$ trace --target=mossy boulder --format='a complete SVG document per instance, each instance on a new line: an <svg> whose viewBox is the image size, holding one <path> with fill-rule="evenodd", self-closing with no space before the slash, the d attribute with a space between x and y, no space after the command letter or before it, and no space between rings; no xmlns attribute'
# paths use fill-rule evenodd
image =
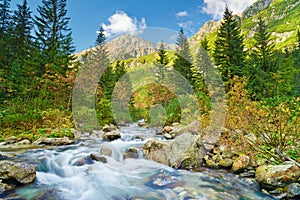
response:
<svg viewBox="0 0 300 200"><path fill-rule="evenodd" d="M35 180L36 176L36 170L34 165L23 163L17 163L10 161L0 161L0 180L5 180L19 183L24 184L32 183Z"/></svg>
<svg viewBox="0 0 300 200"><path fill-rule="evenodd" d="M264 187L271 190L279 187L283 188L291 183L297 182L300 176L300 168L292 164L288 164L286 165L267 165L259 166L256 170L255 177L258 182Z"/></svg>

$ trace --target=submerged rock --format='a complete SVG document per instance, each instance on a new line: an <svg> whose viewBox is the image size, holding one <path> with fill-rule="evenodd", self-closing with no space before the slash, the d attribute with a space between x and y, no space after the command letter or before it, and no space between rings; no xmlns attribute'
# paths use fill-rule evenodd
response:
<svg viewBox="0 0 300 200"><path fill-rule="evenodd" d="M107 161L106 156L105 158L102 154L95 152L93 153L91 153L89 157L93 160L98 161L103 163L107 163Z"/></svg>
<svg viewBox="0 0 300 200"><path fill-rule="evenodd" d="M284 187L291 183L296 182L297 182L300 176L300 170L297 166L290 164L286 165L267 165L261 166L256 169L255 177L256 179L261 185L270 190L275 189L278 187Z"/></svg>
<svg viewBox="0 0 300 200"><path fill-rule="evenodd" d="M128 150L127 148L123 156L123 159L129 158L133 158L136 159L140 156L138 154L139 150L137 148L133 147L129 147Z"/></svg>
<svg viewBox="0 0 300 200"><path fill-rule="evenodd" d="M110 156L108 157L112 156L112 151L109 147L103 146L100 148L100 153L106 156Z"/></svg>
<svg viewBox="0 0 300 200"><path fill-rule="evenodd" d="M24 184L32 183L35 180L36 176L36 170L34 165L23 163L17 163L10 161L0 161L0 180L5 180L19 183Z"/></svg>

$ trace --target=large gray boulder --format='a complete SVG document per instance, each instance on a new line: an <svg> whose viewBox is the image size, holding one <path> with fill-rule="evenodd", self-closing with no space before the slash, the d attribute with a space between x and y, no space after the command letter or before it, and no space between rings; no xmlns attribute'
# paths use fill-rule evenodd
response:
<svg viewBox="0 0 300 200"><path fill-rule="evenodd" d="M145 143L142 148L146 158L163 164L168 165L174 168L191 169L203 165L203 158L205 154L203 150L203 144L200 135L195 135L190 132L186 132L178 136L170 143L162 141L156 140L150 140Z"/></svg>
<svg viewBox="0 0 300 200"><path fill-rule="evenodd" d="M35 180L36 176L36 170L34 165L23 163L17 163L10 161L0 161L0 180L6 180L14 182L15 181L22 184L27 184L31 183Z"/></svg>
<svg viewBox="0 0 300 200"><path fill-rule="evenodd" d="M144 153L146 158L163 164L168 165L169 165L169 159L170 149L170 145L167 143L162 141L156 140L148 140L142 147L142 149Z"/></svg>
<svg viewBox="0 0 300 200"><path fill-rule="evenodd" d="M277 189L275 188L280 187L282 188L286 186L291 183L297 182L299 180L300 176L300 168L292 164L288 164L286 165L267 165L259 166L256 170L255 177L258 182L266 188L269 189Z"/></svg>
<svg viewBox="0 0 300 200"><path fill-rule="evenodd" d="M203 163L203 159L204 155L201 150L200 150L203 144L200 135L193 135L190 133L183 133L175 138L173 142L171 143L170 148L170 156L169 154L170 160L169 160L171 168L172 167L177 168L189 169L201 166Z"/></svg>

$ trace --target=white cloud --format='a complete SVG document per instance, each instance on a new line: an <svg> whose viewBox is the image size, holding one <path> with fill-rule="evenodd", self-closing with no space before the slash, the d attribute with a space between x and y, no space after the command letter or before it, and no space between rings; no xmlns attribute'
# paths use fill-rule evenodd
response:
<svg viewBox="0 0 300 200"><path fill-rule="evenodd" d="M186 11L180 11L182 12L178 12L176 15L177 17L181 17L188 16L188 12Z"/></svg>
<svg viewBox="0 0 300 200"><path fill-rule="evenodd" d="M232 10L234 14L240 13L248 6L255 2L257 0L204 0L205 7L202 7L202 12L213 16L213 19L218 20L222 18L225 9L226 3L230 10Z"/></svg>
<svg viewBox="0 0 300 200"><path fill-rule="evenodd" d="M115 14L114 14L108 18L109 24L107 25L103 23L102 22L102 26L104 30L105 35L109 37L109 36L117 34L120 34L128 32L134 32L138 29L144 29L147 27L145 18L143 18L142 17L141 22L138 22L136 18L134 16L133 18L128 16L124 11L116 11Z"/></svg>

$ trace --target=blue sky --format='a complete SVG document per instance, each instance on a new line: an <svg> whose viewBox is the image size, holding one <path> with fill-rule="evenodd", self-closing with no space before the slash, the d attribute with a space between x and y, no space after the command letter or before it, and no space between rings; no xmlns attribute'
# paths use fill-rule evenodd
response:
<svg viewBox="0 0 300 200"><path fill-rule="evenodd" d="M83 0L69 0L67 5L68 11L68 16L71 17L70 22L70 27L72 28L74 43L76 47L76 52L79 52L90 47L94 43L96 36L96 32L101 25L105 28L107 36L112 36L118 33L129 31L139 28L154 27L166 28L178 31L182 26L188 36L192 36L205 22L212 19L217 20L221 18L226 2L232 11L239 12L255 1L256 0ZM33 15L37 14L36 11L37 5L41 5L41 1L28 0L30 8L33 11ZM19 3L23 0L12 0L12 8L14 8L15 3Z"/></svg>

